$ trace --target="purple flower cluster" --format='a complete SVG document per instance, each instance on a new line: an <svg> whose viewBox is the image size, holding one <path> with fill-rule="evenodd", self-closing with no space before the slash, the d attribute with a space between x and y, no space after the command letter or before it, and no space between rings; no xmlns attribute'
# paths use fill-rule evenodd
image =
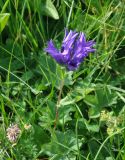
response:
<svg viewBox="0 0 125 160"><path fill-rule="evenodd" d="M65 65L67 69L71 71L72 70L76 70L84 59L90 52L94 52L96 50L92 48L95 43L95 42L91 40L91 41L86 42L86 39L84 33L80 32L80 33L70 30L69 33L67 29L65 29L65 35L63 40L62 45L60 50L56 49L54 45L52 40L49 41L45 50L47 52L60 64Z"/></svg>

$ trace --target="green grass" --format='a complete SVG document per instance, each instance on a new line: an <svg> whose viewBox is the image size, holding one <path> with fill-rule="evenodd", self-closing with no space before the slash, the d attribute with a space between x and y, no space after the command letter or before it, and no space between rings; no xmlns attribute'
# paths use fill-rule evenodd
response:
<svg viewBox="0 0 125 160"><path fill-rule="evenodd" d="M125 68L125 57L124 53L125 47L125 8L124 1L110 0L105 1L97 0L80 0L76 1L66 0L47 0L43 1L37 0L25 0L21 1L17 0L0 0L0 7L1 11L0 16L0 160L39 160L43 159L56 160L125 160ZM65 28L83 32L86 34L87 40L92 39L96 41L96 53L91 54L81 65L77 71L65 73L65 69L58 65L49 55L44 52L44 49L48 40L53 39L56 45L60 47L63 37ZM7 137L7 130L11 124L17 124L21 132L17 137L16 141L12 143ZM56 106L59 100L58 116L55 128ZM63 88L61 92L61 98L59 97L60 87L60 83L65 78Z"/></svg>

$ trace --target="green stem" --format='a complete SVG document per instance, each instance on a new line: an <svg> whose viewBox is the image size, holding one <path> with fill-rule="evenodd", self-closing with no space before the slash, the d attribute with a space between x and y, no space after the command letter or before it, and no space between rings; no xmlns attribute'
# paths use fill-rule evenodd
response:
<svg viewBox="0 0 125 160"><path fill-rule="evenodd" d="M66 26L67 29L70 21L70 20L73 8L74 2L74 0L73 0L71 6L69 14L68 19Z"/></svg>
<svg viewBox="0 0 125 160"><path fill-rule="evenodd" d="M60 87L60 89L57 102L56 107L56 111L55 120L54 129L56 129L58 119L59 113L58 115L58 110L61 99L61 96L64 84L64 80L61 80Z"/></svg>

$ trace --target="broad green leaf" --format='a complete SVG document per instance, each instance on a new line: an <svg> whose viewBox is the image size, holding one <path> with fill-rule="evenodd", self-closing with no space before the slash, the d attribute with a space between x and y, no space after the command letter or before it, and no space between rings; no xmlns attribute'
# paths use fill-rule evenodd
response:
<svg viewBox="0 0 125 160"><path fill-rule="evenodd" d="M87 127L88 130L94 132L99 132L99 125L93 124L88 124Z"/></svg>
<svg viewBox="0 0 125 160"><path fill-rule="evenodd" d="M69 105L65 106L61 106L59 109L59 124L62 125L66 123L67 122L72 120L70 112L71 113L76 111L76 110L74 106L72 105Z"/></svg>
<svg viewBox="0 0 125 160"><path fill-rule="evenodd" d="M67 160L67 155L73 160L76 156L78 153L78 144L80 148L81 144L82 146L82 141L81 143L80 139L77 139L75 134L71 131L70 130L65 132L64 133L59 131L54 132L56 133L54 137L53 136L51 142L42 146L42 152L50 156L54 156L55 154L56 160Z"/></svg>
<svg viewBox="0 0 125 160"><path fill-rule="evenodd" d="M8 13L4 13L0 14L0 32L2 32L6 25L9 17L11 15Z"/></svg>
<svg viewBox="0 0 125 160"><path fill-rule="evenodd" d="M40 150L41 144L43 144L48 143L50 140L50 138L46 133L40 126L33 124L34 131L33 134L34 140L33 138L34 144L37 144L37 148L38 146Z"/></svg>
<svg viewBox="0 0 125 160"><path fill-rule="evenodd" d="M74 103L76 101L74 100L69 96L64 97L66 98L61 99L60 104L62 106L70 105Z"/></svg>
<svg viewBox="0 0 125 160"><path fill-rule="evenodd" d="M47 15L55 19L59 19L59 16L57 11L51 0L42 0L42 4L41 9L43 14ZM39 5L39 7L40 7L40 6Z"/></svg>
<svg viewBox="0 0 125 160"><path fill-rule="evenodd" d="M47 107L42 109L42 114L43 114L40 118L41 122L42 120L41 126L45 127L46 128L48 126L50 126L54 124L55 118L56 114L55 116L56 110L55 112L56 105L57 104L51 101L48 101L48 105ZM76 109L73 105L69 104L71 105L67 105L59 107L58 112L59 113L58 120L59 125L63 125L67 122L72 120L70 113L73 112L77 111L76 110Z"/></svg>
<svg viewBox="0 0 125 160"><path fill-rule="evenodd" d="M43 15L49 16L57 20L58 18L59 20L59 16L57 11L52 1L50 0L36 0L32 1L35 3L31 3L31 1L29 0L30 6L31 4L32 9Z"/></svg>
<svg viewBox="0 0 125 160"><path fill-rule="evenodd" d="M33 11L34 10L36 13L37 11L40 15L44 15L49 16L57 20L58 18L59 20L59 15L52 1L53 0L32 0L34 1L29 0L30 5Z"/></svg>
<svg viewBox="0 0 125 160"><path fill-rule="evenodd" d="M28 71L24 73L22 77L22 78L24 81L28 81L29 79L33 78L33 72L32 71Z"/></svg>
<svg viewBox="0 0 125 160"><path fill-rule="evenodd" d="M116 94L111 92L106 86L98 88L95 90L95 94L91 95L86 95L84 99L85 103L86 103L90 106L92 106L89 109L89 117L91 118L95 118L99 117L101 109L105 107L108 107L112 105L117 103L117 96Z"/></svg>

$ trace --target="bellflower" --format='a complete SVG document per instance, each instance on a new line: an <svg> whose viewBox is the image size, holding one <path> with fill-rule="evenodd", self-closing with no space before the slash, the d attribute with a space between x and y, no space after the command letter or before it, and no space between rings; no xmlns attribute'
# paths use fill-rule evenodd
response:
<svg viewBox="0 0 125 160"><path fill-rule="evenodd" d="M87 57L90 52L94 52L96 50L92 48L95 43L93 40L87 42L85 36L83 32L77 33L77 32L70 30L69 33L67 29L65 29L65 35L63 40L62 43L61 49L59 50L55 47L52 40L48 41L47 46L47 48L45 48L45 51L49 53L59 64L64 65L65 65L68 70L73 71L71 70L76 70L84 59L86 57Z"/></svg>

